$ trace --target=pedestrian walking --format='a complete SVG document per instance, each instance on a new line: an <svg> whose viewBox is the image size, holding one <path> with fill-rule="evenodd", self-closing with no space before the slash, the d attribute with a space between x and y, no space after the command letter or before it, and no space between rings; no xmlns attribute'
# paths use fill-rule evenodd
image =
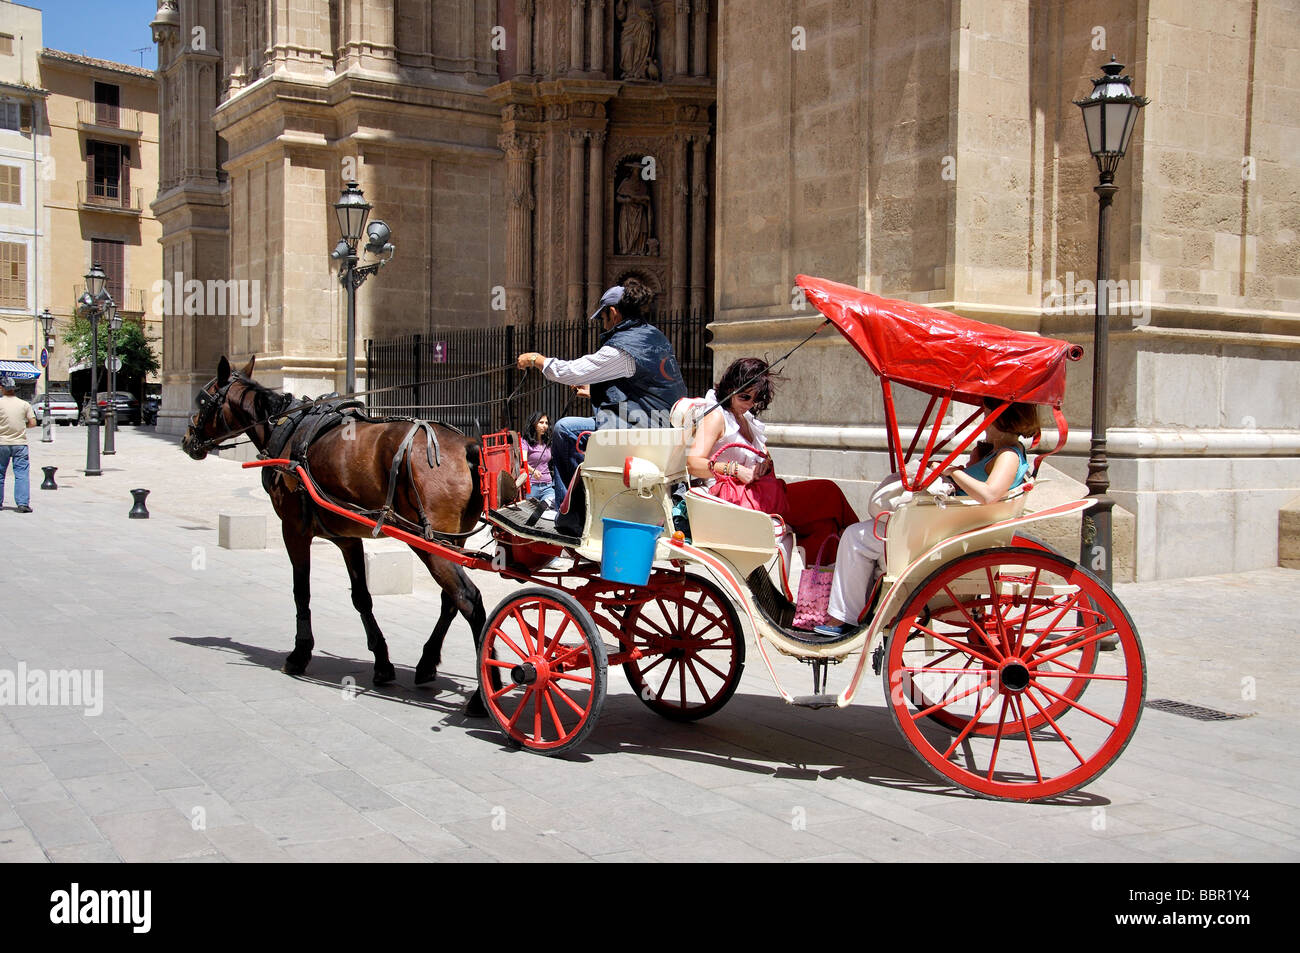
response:
<svg viewBox="0 0 1300 953"><path fill-rule="evenodd" d="M0 430L0 508L3 507L5 481L9 466L12 461L15 482L14 495L17 513L30 513L29 459L26 430L37 425L32 407L28 402L17 397L15 393L15 383L12 377L7 376L0 378Z"/></svg>

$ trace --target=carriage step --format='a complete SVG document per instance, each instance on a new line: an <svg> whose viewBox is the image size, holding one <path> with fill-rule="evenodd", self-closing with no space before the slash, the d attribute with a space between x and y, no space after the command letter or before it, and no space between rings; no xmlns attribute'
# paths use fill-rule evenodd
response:
<svg viewBox="0 0 1300 953"><path fill-rule="evenodd" d="M837 707L839 695L832 693L821 693L808 695L794 696L791 704L814 709L832 707Z"/></svg>
<svg viewBox="0 0 1300 953"><path fill-rule="evenodd" d="M546 507L538 501L530 500L489 511L487 515L487 521L496 526L519 535L549 542L570 545L581 542L581 538L559 532L555 527L553 520L542 518Z"/></svg>

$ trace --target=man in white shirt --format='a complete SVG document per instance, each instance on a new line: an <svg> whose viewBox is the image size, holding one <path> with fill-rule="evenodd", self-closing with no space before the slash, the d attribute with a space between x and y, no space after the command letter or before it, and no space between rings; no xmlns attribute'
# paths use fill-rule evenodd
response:
<svg viewBox="0 0 1300 953"><path fill-rule="evenodd" d="M15 488L14 493L17 513L30 513L29 465L26 429L37 426L37 422L30 404L15 395L16 386L13 378L6 376L0 379L0 391L4 392L0 399L0 508L3 504L5 478L11 461L15 477Z"/></svg>
<svg viewBox="0 0 1300 953"><path fill-rule="evenodd" d="M613 427L669 426L668 419L673 404L687 393L670 341L647 320L653 291L631 277L624 284L606 290L590 320L602 319L601 347L594 353L569 361L530 352L519 355L517 363L521 369L536 368L549 380L573 386L589 385L596 415L589 417L563 417L552 427L552 465L556 475L568 488L579 463L578 438L584 432ZM582 533L585 514L585 495L579 491L566 498L565 509L556 520L556 530L576 537Z"/></svg>

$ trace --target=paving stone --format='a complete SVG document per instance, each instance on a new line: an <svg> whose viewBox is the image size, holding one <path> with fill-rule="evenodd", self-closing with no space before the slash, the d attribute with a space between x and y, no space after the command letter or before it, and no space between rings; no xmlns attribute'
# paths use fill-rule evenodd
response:
<svg viewBox="0 0 1300 953"><path fill-rule="evenodd" d="M34 834L26 828L17 828L8 830L0 831L0 863L43 863L49 860Z"/></svg>
<svg viewBox="0 0 1300 953"><path fill-rule="evenodd" d="M107 863L120 863L122 859L108 842L100 841L49 848L48 853L49 861L56 863L92 864Z"/></svg>
<svg viewBox="0 0 1300 953"><path fill-rule="evenodd" d="M124 762L122 772L72 778L64 781L64 787L86 814L93 817L118 813L135 813L146 808L160 809L167 803L141 775L129 770Z"/></svg>
<svg viewBox="0 0 1300 953"><path fill-rule="evenodd" d="M127 862L163 862L183 860L216 853L218 849L201 833L193 830L188 820L172 809L167 809L129 814L118 814L95 818L95 824L112 845L115 851Z"/></svg>
<svg viewBox="0 0 1300 953"><path fill-rule="evenodd" d="M345 802L322 788L313 785L314 790L305 790L289 797L240 801L236 803L237 810L253 824L275 837L278 844L286 847L292 844L366 836L376 832L376 828Z"/></svg>
<svg viewBox="0 0 1300 953"><path fill-rule="evenodd" d="M368 836L289 845L284 850L296 862L361 863L409 863L428 862L425 858L395 837L387 833L377 832Z"/></svg>
<svg viewBox="0 0 1300 953"><path fill-rule="evenodd" d="M99 841L103 839L92 821L80 807L65 800L16 804L15 808L27 828L45 849L80 843Z"/></svg>
<svg viewBox="0 0 1300 953"><path fill-rule="evenodd" d="M427 857L444 854L448 852L469 849L464 841L447 831L439 824L407 807L396 807L385 810L364 812L363 816L378 828L392 834L413 850Z"/></svg>
<svg viewBox="0 0 1300 953"><path fill-rule="evenodd" d="M67 799L66 790L43 761L35 764L23 764L7 767L0 775L0 790L11 804L16 805L27 803Z"/></svg>

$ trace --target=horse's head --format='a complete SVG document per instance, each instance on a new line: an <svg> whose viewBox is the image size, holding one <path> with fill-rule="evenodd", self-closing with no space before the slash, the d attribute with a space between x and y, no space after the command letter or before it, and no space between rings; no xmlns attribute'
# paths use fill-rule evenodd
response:
<svg viewBox="0 0 1300 953"><path fill-rule="evenodd" d="M252 402L247 399L253 388L250 376L255 363L255 357L251 358L242 370L234 372L224 355L219 362L216 376L196 396L195 401L197 409L181 442L181 449L194 460L201 460L224 440L243 432L245 428L256 420Z"/></svg>

